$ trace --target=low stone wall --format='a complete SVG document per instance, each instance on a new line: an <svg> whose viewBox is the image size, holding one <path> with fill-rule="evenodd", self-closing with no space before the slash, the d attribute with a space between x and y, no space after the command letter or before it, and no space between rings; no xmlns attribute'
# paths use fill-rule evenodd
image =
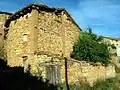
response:
<svg viewBox="0 0 120 90"><path fill-rule="evenodd" d="M69 84L80 84L87 83L91 85L92 86L95 81L99 79L104 79L112 77L115 77L116 75L115 69L113 65L109 65L106 67L100 64L93 65L89 63L87 63L84 61L79 61L72 59L68 59L68 80ZM53 61L55 61L59 62L59 64L61 67L60 73L61 75L60 74L61 80L61 82L64 82L65 80L65 66L64 59L59 57L58 59L57 57L50 55L52 56L48 55L38 55L37 59L39 63L47 62L52 61L50 60L54 57ZM42 76L46 77L46 73L45 72L47 71L44 71L42 75ZM43 67L40 66L40 68L43 68ZM44 70L46 70L45 67L44 68Z"/></svg>
<svg viewBox="0 0 120 90"><path fill-rule="evenodd" d="M68 60L68 82L71 84L77 84L88 83L92 86L95 81L99 79L105 79L107 78L114 77L116 76L115 69L113 65L108 65L107 67L100 65L94 66L90 64L83 61L78 61L72 60L74 61ZM66 81L65 80L64 76L65 77L64 67L62 67L61 72L62 78L62 82Z"/></svg>
<svg viewBox="0 0 120 90"><path fill-rule="evenodd" d="M108 65L107 67L103 66L100 64L93 65L89 63L87 63L84 61L79 61L72 59L68 59L68 70L67 68L68 74L68 80L69 84L80 84L87 83L91 85L92 87L93 85L93 84L96 80L100 79L104 79L109 78L117 76L116 75L115 69L113 65ZM38 54L34 55L34 57L29 57L29 61L28 59L30 66L31 64L31 70L30 70L33 75L40 76L40 74L45 78L47 78L47 74L46 72L47 68L51 68L52 65L52 68L54 63L54 65L58 65L60 66L60 70L59 71L58 69L56 74L56 71L52 72L48 72L50 75L50 73L54 75L52 75L52 80L55 77L60 77L59 80L61 82L65 82L65 68L64 64L65 66L64 58L54 55L45 55L47 54L40 55L36 55ZM57 76L55 75L57 74Z"/></svg>

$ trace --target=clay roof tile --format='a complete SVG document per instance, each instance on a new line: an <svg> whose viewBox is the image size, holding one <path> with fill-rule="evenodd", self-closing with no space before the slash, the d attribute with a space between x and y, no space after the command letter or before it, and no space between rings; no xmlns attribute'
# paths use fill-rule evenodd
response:
<svg viewBox="0 0 120 90"><path fill-rule="evenodd" d="M64 11L73 23L82 31L82 30L76 23L72 18L68 12L63 8L51 8L45 5L41 4L30 4L26 6L18 11L14 14L12 15L11 13L11 15L7 20L4 26L8 28L11 21L16 19L32 11L32 9L34 9L44 11L51 12L55 12L57 10L60 14L63 10Z"/></svg>

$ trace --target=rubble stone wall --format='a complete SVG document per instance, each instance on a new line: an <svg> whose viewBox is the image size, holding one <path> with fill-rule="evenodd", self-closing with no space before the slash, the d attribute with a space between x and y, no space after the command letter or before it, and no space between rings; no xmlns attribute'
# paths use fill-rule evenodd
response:
<svg viewBox="0 0 120 90"><path fill-rule="evenodd" d="M0 57L4 59L5 59L6 55L5 54L5 49L4 44L5 46L4 35L4 26L5 22L9 16L10 15L6 14L0 13Z"/></svg>
<svg viewBox="0 0 120 90"><path fill-rule="evenodd" d="M68 70L68 80L69 84L80 84L87 83L91 85L92 86L95 81L99 79L104 79L109 78L117 76L116 75L115 69L113 65L109 65L106 67L101 64L100 63L96 64L93 65L84 61L80 61L72 59L68 59L67 63L68 67L67 72ZM34 71L35 72L39 73L38 72L38 71L37 67L39 67L39 70L41 70L42 74L43 77L46 78L46 66L50 68L49 64L50 64L51 60L53 60L54 63L59 64L61 68L60 71L60 76L59 74L61 81L61 82L65 82L65 62L63 58L58 58L54 56L54 59L53 56L51 56L43 54L44 55L37 55L37 60L38 60L37 62L38 66L36 64L36 67L33 68L35 68ZM48 62L50 63L46 63L47 62Z"/></svg>
<svg viewBox="0 0 120 90"><path fill-rule="evenodd" d="M101 64L95 66L90 64L91 63L87 63L84 61L72 61L68 59L68 80L70 81L67 81L71 84L80 84L87 83L91 85L92 86L95 81L99 79L104 79L114 77L116 76L115 67L112 65L108 65L107 67L100 65ZM61 69L62 80L64 83L65 79L65 74L64 70L65 72L64 68L65 70L64 65Z"/></svg>
<svg viewBox="0 0 120 90"><path fill-rule="evenodd" d="M35 34L34 36L35 33L33 32L35 27L34 27L36 23L34 20L35 20L35 17L32 17L37 13L34 9L32 12L27 14L28 15L24 15L24 16L19 18L19 19L12 21L11 22L9 27L9 31L8 33L6 43L7 41L7 48L6 46L7 53L8 65L13 66L23 66L22 56L28 56L28 60L29 64L34 64L34 54L33 56L34 51L35 47L34 49L34 43L35 45L34 41L35 37L34 38Z"/></svg>
<svg viewBox="0 0 120 90"><path fill-rule="evenodd" d="M69 20L67 20L68 18L65 14L61 15L56 15L55 13L47 12L40 12L39 14L38 31L38 51L43 51L56 54L63 55L64 53L64 55L69 57L70 55L70 51L71 53L74 42L78 39L80 32L80 30Z"/></svg>

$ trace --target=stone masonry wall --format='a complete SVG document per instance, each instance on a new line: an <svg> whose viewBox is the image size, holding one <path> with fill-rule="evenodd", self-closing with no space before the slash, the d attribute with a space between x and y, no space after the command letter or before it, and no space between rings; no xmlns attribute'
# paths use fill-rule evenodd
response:
<svg viewBox="0 0 120 90"><path fill-rule="evenodd" d="M7 41L6 39L7 44L6 51L7 49L7 53L8 65L13 66L23 66L23 61L22 56L28 56L28 61L31 66L35 65L35 62L34 57L35 59L34 52L34 39L35 37L34 32L33 32L35 27L32 25L35 25L34 19L35 19L36 12L34 9L32 12L27 14L28 15L24 15L24 16L19 18L19 19L12 21L11 21L8 34L7 37Z"/></svg>
<svg viewBox="0 0 120 90"><path fill-rule="evenodd" d="M103 66L100 64L93 65L89 63L87 63L84 61L79 61L72 59L68 59L68 70L67 68L68 74L68 80L69 84L80 84L87 83L91 85L92 86L95 81L99 79L104 79L109 78L117 76L116 75L115 69L113 65L108 65L107 67ZM43 54L44 55L38 55L36 56L37 58L36 57L37 61L38 59L37 64L35 68L34 66L34 72L35 72L39 73L37 72L40 70L43 77L46 78L46 67L47 65L50 69L50 65L49 67L52 58L54 57L53 62L54 60L54 65L55 63L60 65L61 69L60 70L60 76L59 74L61 81L61 82L65 82L65 68L64 64L65 66L64 60L65 59L54 56L55 55L52 56ZM39 67L39 69L38 69L37 67ZM46 63L47 62L49 63Z"/></svg>
<svg viewBox="0 0 120 90"><path fill-rule="evenodd" d="M68 59L68 80L70 81L67 81L71 84L80 84L87 83L91 85L92 86L95 81L99 79L104 79L109 78L117 76L116 75L115 69L113 65L109 65L106 67L99 64L95 66L90 64L91 63L86 63L85 61L81 61L71 60ZM64 65L61 69L62 81L63 83L65 80L65 74L64 70L65 72L64 68L65 70Z"/></svg>
<svg viewBox="0 0 120 90"><path fill-rule="evenodd" d="M0 13L0 57L4 59L5 59L6 55L4 54L6 54L5 52L5 48L4 45L5 47L4 34L4 24L6 20L9 16L10 15L6 14Z"/></svg>
<svg viewBox="0 0 120 90"><path fill-rule="evenodd" d="M4 24L7 19L9 15L5 14L0 14L0 43L3 42L4 30Z"/></svg>
<svg viewBox="0 0 120 90"><path fill-rule="evenodd" d="M41 51L55 54L59 54L60 56L64 55L65 56L67 55L69 58L74 42L78 39L80 32L80 31L68 18L65 14L59 15L57 15L53 12L46 12L42 11L38 13L38 11L36 10L32 10L32 12L20 17L19 19L10 22L9 31L7 35L7 40L5 40L6 44L6 48L8 63L8 65L13 66L23 66L23 60L22 56L28 56L28 61L31 66L32 66L31 69L36 63L35 56L35 52L41 52ZM27 41L22 40L27 37Z"/></svg>
<svg viewBox="0 0 120 90"><path fill-rule="evenodd" d="M55 15L55 13L47 12L42 11L42 12L39 13L38 31L38 51L41 52L41 51L57 54L61 55L65 54L64 55L69 57L70 55L70 51L71 53L72 49L74 42L78 39L80 32L80 31L69 19L68 21L68 17L64 14L60 15Z"/></svg>
<svg viewBox="0 0 120 90"><path fill-rule="evenodd" d="M63 51L65 48L64 55L64 56L69 58L71 53L73 50L74 43L79 39L80 33L80 29L78 29L78 26L77 28L75 24L74 26L74 22L73 24L69 18L68 18L66 14L63 14L62 18L63 16L63 24L62 22L63 27L62 25L64 31L65 31L64 35L65 35L63 38L64 42L63 40L64 45L63 46Z"/></svg>

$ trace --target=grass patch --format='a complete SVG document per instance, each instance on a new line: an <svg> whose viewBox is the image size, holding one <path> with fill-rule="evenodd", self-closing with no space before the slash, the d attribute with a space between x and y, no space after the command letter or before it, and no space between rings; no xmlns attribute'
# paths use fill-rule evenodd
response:
<svg viewBox="0 0 120 90"><path fill-rule="evenodd" d="M88 84L80 85L68 85L70 86L70 90L120 90L120 77L114 77L116 78L111 78L104 80L99 80L95 82L93 87L89 86ZM62 85L64 89L61 90L66 90L65 85Z"/></svg>

